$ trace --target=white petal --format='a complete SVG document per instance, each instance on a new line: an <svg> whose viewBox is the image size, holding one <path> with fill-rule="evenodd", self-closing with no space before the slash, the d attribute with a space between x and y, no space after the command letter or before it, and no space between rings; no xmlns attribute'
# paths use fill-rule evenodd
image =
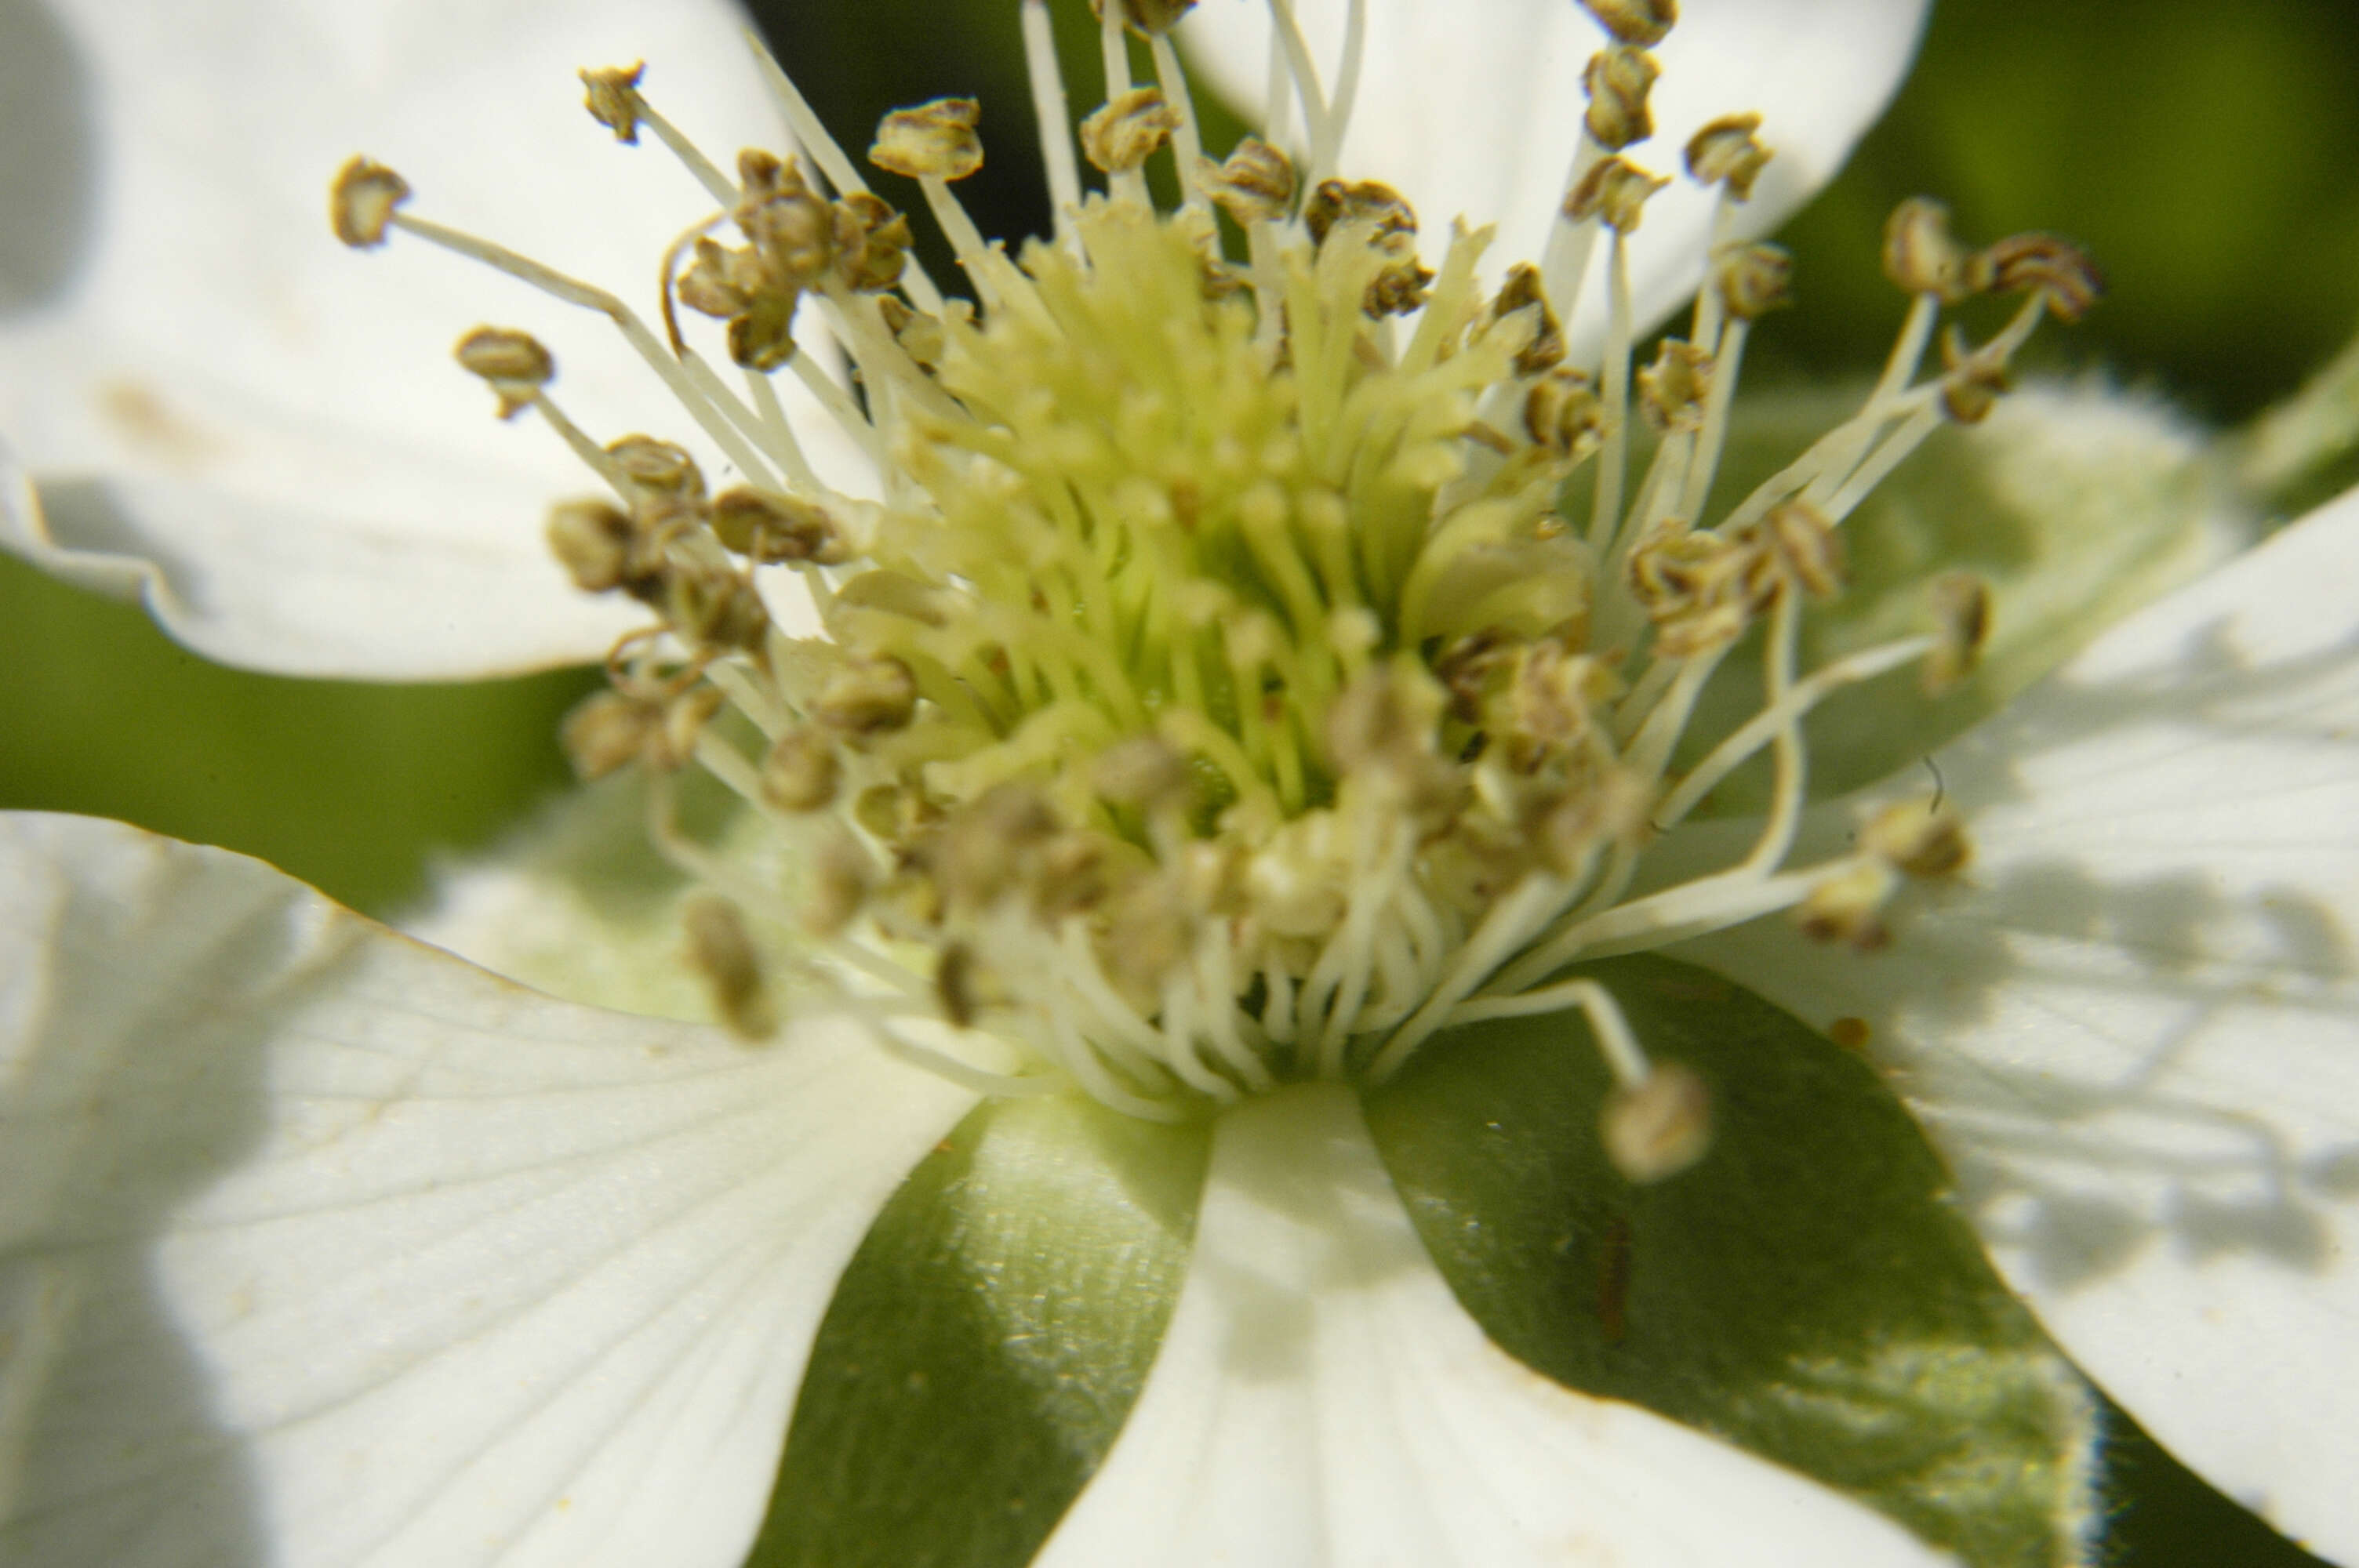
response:
<svg viewBox="0 0 2359 1568"><path fill-rule="evenodd" d="M735 1564L759 1519L810 1340L841 1269L894 1185L972 1101L934 1078L894 1065L847 1028L820 1025L758 1051L699 1030L551 1002L348 914L257 862L83 819L12 816L0 834L0 1559L68 1568L225 1562L302 1564Z"/></svg>
<svg viewBox="0 0 2359 1568"><path fill-rule="evenodd" d="M1344 178L1381 179L1403 191L1419 212L1427 237L1447 236L1451 219L1500 225L1489 261L1538 260L1582 136L1583 69L1606 36L1572 0L1481 0L1479 6L1429 0L1367 0L1367 56L1341 165ZM1710 224L1712 198L1680 174L1681 151L1695 129L1726 114L1757 112L1775 157L1741 215L1739 232L1754 236L1772 230L1839 169L1855 141L1881 113L1915 55L1927 0L1683 0L1680 20L1657 52L1663 72L1651 95L1657 134L1625 155L1658 174L1680 177L1648 203L1631 251L1636 302L1641 326L1658 319L1696 288ZM1182 28L1194 59L1223 95L1258 120L1267 81L1268 0L1203 0ZM1347 0L1294 0L1327 91L1338 79ZM1572 328L1578 354L1592 352L1603 331L1602 246Z"/></svg>
<svg viewBox="0 0 2359 1568"><path fill-rule="evenodd" d="M1859 1016L1946 1152L2000 1267L2084 1368L2184 1461L2321 1554L2359 1563L2359 1516L2349 1489L2359 1463L2359 622L2349 591L2359 577L2359 494L2353 494L2111 632L2066 669L1940 757L1949 792L1967 812L1978 854L1965 888L1922 909L1887 953L1865 959L1813 950L1768 924L1698 945L1696 955L1823 1028L1837 1016Z"/></svg>
<svg viewBox="0 0 2359 1568"><path fill-rule="evenodd" d="M1914 1564L1945 1561L1889 1522L1807 1480L1636 1407L1577 1396L1509 1358L1464 1314L1421 1246L1347 1092L1321 1086L1245 1105L1219 1122L1194 1254L1168 1335L1139 1400L1103 1466L1043 1552L1043 1568L1095 1568L1104 1563L1363 1568L1512 1568L1517 1564Z"/></svg>
<svg viewBox="0 0 2359 1568"><path fill-rule="evenodd" d="M141 586L168 628L212 657L275 671L398 678L479 675L599 656L634 613L583 600L548 557L540 529L551 501L599 488L552 433L528 416L503 426L484 387L450 362L454 340L486 319L535 330L558 355L558 400L594 435L655 432L721 462L605 320L397 234L382 254L347 252L328 233L325 190L344 158L362 151L399 168L419 191L411 211L484 235L616 292L652 318L657 265L666 244L713 202L649 134L625 148L583 113L577 68L647 61L651 98L724 166L740 146L783 144L728 0L608 0L555 9L534 0L373 0L328 5L266 0L192 8L158 0L51 0L87 87L88 103L12 109L11 138L45 157L68 157L74 114L88 120L94 220L79 266L38 308L0 320L0 427L45 491L48 523L16 498L0 508L0 543L92 586ZM827 470L849 484L860 467L815 416L801 421Z"/></svg>

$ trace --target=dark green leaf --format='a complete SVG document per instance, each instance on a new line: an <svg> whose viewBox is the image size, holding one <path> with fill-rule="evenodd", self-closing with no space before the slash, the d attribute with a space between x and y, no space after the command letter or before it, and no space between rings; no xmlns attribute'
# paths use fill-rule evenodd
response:
<svg viewBox="0 0 2359 1568"><path fill-rule="evenodd" d="M1182 1278L1210 1144L1203 1129L1170 1129L1128 1119L1073 1097L984 1103L915 1172L882 1214L848 1268L821 1327L794 1414L770 1508L748 1568L990 1568L1027 1563L1111 1446L1150 1366Z"/></svg>
<svg viewBox="0 0 2359 1568"><path fill-rule="evenodd" d="M1367 1097L1370 1128L1425 1241L1462 1301L1503 1348L1572 1389L1647 1405L1855 1495L1982 1568L2068 1563L2093 1513L2094 1406L2083 1384L1997 1279L1948 1196L1948 1176L1908 1113L1868 1066L1768 1004L1709 972L1659 958L1634 957L1596 966L1649 1053L1696 1070L1714 1091L1715 1139L1701 1164L1655 1186L1633 1186L1606 1163L1596 1130L1608 1077L1585 1024L1575 1013L1485 1022L1436 1037L1393 1083Z"/></svg>

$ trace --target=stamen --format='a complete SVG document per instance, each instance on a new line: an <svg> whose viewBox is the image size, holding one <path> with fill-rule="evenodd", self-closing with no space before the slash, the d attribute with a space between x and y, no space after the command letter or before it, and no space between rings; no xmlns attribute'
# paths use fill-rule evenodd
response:
<svg viewBox="0 0 2359 1568"><path fill-rule="evenodd" d="M758 35L749 29L745 37L758 68L797 144L815 160L829 184L841 195L869 194L869 187ZM944 297L913 256L901 284L922 310L937 315L944 308Z"/></svg>
<svg viewBox="0 0 2359 1568"><path fill-rule="evenodd" d="M1542 266L1519 261L1488 299L1473 281L1490 231L1454 222L1438 276L1419 259L1417 216L1391 187L1333 176L1365 64L1367 5L1349 0L1331 103L1288 0L1271 0L1271 136L1300 99L1310 173L1250 137L1220 167L1204 161L1170 29L1189 0L1109 0L1099 8L1106 101L1082 126L1077 147L1111 178L1111 200L1085 196L1047 0L1019 9L1059 240L1011 254L982 235L949 186L981 165L975 103L946 99L886 116L870 157L916 180L984 307L950 306L908 265L908 221L873 195L772 59L764 75L833 200L793 160L749 148L733 183L646 105L636 68L585 72L592 114L626 141L649 125L722 204L665 248L660 340L612 295L484 241L403 214L399 176L355 159L332 188L332 222L356 246L398 227L609 318L745 480L712 495L690 453L651 434L593 441L549 397L554 359L521 333L480 329L459 352L510 414L533 406L614 493L555 508L547 540L576 587L638 601L655 622L614 645L606 690L567 719L565 750L585 777L641 766L653 847L691 883L686 957L721 1019L752 1038L775 1027L780 977L824 987L903 1058L986 1095L1080 1091L1125 1114L1173 1121L1298 1076L1381 1081L1440 1032L1478 1021L1582 1009L1615 1080L1598 1136L1630 1181L1663 1180L1706 1149L1710 1097L1685 1068L1650 1063L1607 991L1560 969L1789 909L1809 933L1871 946L1905 878L1954 876L1968 850L1953 816L1910 807L1869 821L1848 855L1789 870L1809 773L1803 721L1831 692L1920 657L1933 685L1964 677L1988 630L1987 590L1963 578L1936 582L1933 632L1799 670L1802 614L1842 587L1841 520L1941 422L1979 419L2007 389L2012 356L2039 320L2093 304L2099 280L2077 250L2038 234L1966 253L1921 203L1895 219L1887 256L1914 296L1898 341L1867 405L1711 526L1709 507L1752 320L1784 302L1789 263L1775 248L1734 243L1735 211L1767 157L1749 114L1714 121L1687 146L1688 172L1719 190L1691 332L1637 370L1627 242L1659 180L1611 152L1645 135L1668 0L1590 0L1618 41L1590 64L1584 135ZM1742 862L1633 899L1648 845L1765 748L1774 756L1771 809ZM1681 779L1668 771L1713 674L1756 621L1766 621L1760 705ZM881 498L839 496L816 476L772 377L788 368L877 467ZM1942 302L1991 289L2025 297L1989 342L1947 339L1940 373L1919 378ZM1598 376L1565 363L1562 332L1602 227L1607 336ZM679 774L695 765L741 803L727 839L698 842L676 820ZM789 635L756 586L781 564L809 588L824 635ZM724 324L743 391L690 347L677 305ZM1214 202L1245 228L1251 293L1213 243ZM1183 211L1152 209L1143 166L1170 145ZM1591 461L1594 506L1579 538L1556 508ZM1662 435L1633 491L1633 413ZM1144 35L1157 86L1136 85L1127 28ZM823 330L852 362L833 375L812 350Z"/></svg>

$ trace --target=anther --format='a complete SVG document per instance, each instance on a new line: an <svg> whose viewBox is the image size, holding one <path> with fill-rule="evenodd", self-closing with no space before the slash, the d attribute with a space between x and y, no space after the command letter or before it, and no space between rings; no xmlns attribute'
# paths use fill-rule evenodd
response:
<svg viewBox="0 0 2359 1568"><path fill-rule="evenodd" d="M596 594L629 585L635 577L633 557L636 531L630 515L603 500L578 500L560 503L552 509L546 526L546 537L553 554L580 590Z"/></svg>
<svg viewBox="0 0 2359 1568"><path fill-rule="evenodd" d="M834 257L837 220L832 206L807 189L779 191L739 207L734 220L756 249L774 287L792 291L816 282L828 269Z"/></svg>
<svg viewBox="0 0 2359 1568"><path fill-rule="evenodd" d="M868 158L875 167L913 178L931 178L952 181L969 177L982 168L984 156L977 132L981 105L973 99L944 98L887 114L881 122Z"/></svg>
<svg viewBox="0 0 2359 1568"><path fill-rule="evenodd" d="M1770 243L1748 243L1731 247L1722 253L1715 265L1715 284L1730 318L1749 322L1790 304L1791 256L1784 248Z"/></svg>
<svg viewBox="0 0 2359 1568"><path fill-rule="evenodd" d="M823 682L810 711L817 721L842 734L860 738L906 727L913 715L918 694L914 676L907 665L896 657L851 658L835 665Z"/></svg>
<svg viewBox="0 0 2359 1568"><path fill-rule="evenodd" d="M1655 131L1647 98L1661 69L1644 48L1616 43L1593 57L1585 67L1583 83L1590 101L1583 123L1591 138L1608 151L1615 151L1650 137Z"/></svg>
<svg viewBox="0 0 2359 1568"><path fill-rule="evenodd" d="M1982 254L1990 270L1993 287L2005 293L2041 290L2051 312L2067 324L2077 322L2104 296L2104 279L2085 252L2060 237L2043 233L2026 233L1997 241Z"/></svg>
<svg viewBox="0 0 2359 1568"><path fill-rule="evenodd" d="M758 776L762 798L777 810L798 814L820 810L833 803L840 784L841 767L832 741L813 728L799 728L786 731L772 744L763 759Z"/></svg>
<svg viewBox="0 0 2359 1568"><path fill-rule="evenodd" d="M705 494L705 481L692 457L683 449L673 443L639 433L616 438L604 450L634 487L650 495L696 501Z"/></svg>
<svg viewBox="0 0 2359 1568"><path fill-rule="evenodd" d="M1650 48L1661 42L1678 20L1678 0L1578 0L1584 8L1619 42L1625 45Z"/></svg>
<svg viewBox="0 0 2359 1568"><path fill-rule="evenodd" d="M691 265L674 281L673 287L680 302L706 316L724 320L745 313L762 286L758 259L750 249L730 250L709 238L698 238L694 243Z"/></svg>
<svg viewBox="0 0 2359 1568"><path fill-rule="evenodd" d="M1637 1083L1617 1085L1609 1094L1601 1115L1600 1135L1609 1160L1625 1179L1643 1185L1663 1181L1695 1165L1711 1148L1712 1100L1701 1076L1676 1063L1655 1063Z"/></svg>
<svg viewBox="0 0 2359 1568"><path fill-rule="evenodd" d="M853 192L836 202L832 208L836 277L845 287L856 293L875 293L896 287L906 271L914 238L907 217L871 192Z"/></svg>
<svg viewBox="0 0 2359 1568"><path fill-rule="evenodd" d="M527 333L510 329L478 327L462 338L452 351L460 365L489 384L499 399L498 416L506 420L536 402L541 389L555 377L554 359L538 341Z"/></svg>
<svg viewBox="0 0 2359 1568"><path fill-rule="evenodd" d="M1369 224L1380 239L1415 235L1418 226L1414 210L1396 189L1378 181L1321 180L1303 210L1303 221L1315 243L1322 243L1337 222L1354 222Z"/></svg>
<svg viewBox="0 0 2359 1568"><path fill-rule="evenodd" d="M1532 335L1514 359L1516 373L1524 377L1537 376L1559 364L1565 356L1566 346L1560 324L1545 297L1538 268L1521 262L1510 268L1491 308L1490 317L1495 322L1526 310L1532 311Z"/></svg>
<svg viewBox="0 0 2359 1568"><path fill-rule="evenodd" d="M675 773L688 766L694 759L698 740L726 700L721 692L711 685L701 685L677 694L662 706L659 721L649 735L643 755L647 762L659 772Z"/></svg>
<svg viewBox="0 0 2359 1568"><path fill-rule="evenodd" d="M1706 124L1691 136L1684 150L1684 163L1690 176L1704 186L1723 185L1731 198L1743 202L1750 198L1755 182L1774 154L1756 138L1762 118L1756 113L1727 115Z"/></svg>
<svg viewBox="0 0 2359 1568"><path fill-rule="evenodd" d="M938 956L934 979L936 994L944 1018L961 1030L972 1027L980 1011L976 989L976 961L973 949L964 942L952 942L944 946Z"/></svg>
<svg viewBox="0 0 2359 1568"><path fill-rule="evenodd" d="M758 565L810 561L837 565L849 557L840 525L825 507L803 498L739 486L714 498L710 517L714 534L723 546Z"/></svg>
<svg viewBox="0 0 2359 1568"><path fill-rule="evenodd" d="M1796 907L1796 921L1802 933L1815 941L1841 943L1860 951L1875 951L1889 944L1890 933L1883 914L1900 885L1899 872L1885 860L1870 855L1821 880Z"/></svg>
<svg viewBox="0 0 2359 1568"><path fill-rule="evenodd" d="M1990 631L1990 593L1983 579L1964 571L1951 571L1935 576L1929 587L1931 611L1935 623L1935 645L1927 656L1924 671L1924 687L1929 695L1938 695L1951 688L1973 671Z"/></svg>
<svg viewBox="0 0 2359 1568"><path fill-rule="evenodd" d="M1862 827L1859 841L1863 849L1880 858L1907 875L1922 880L1939 880L1955 876L1971 859L1971 844L1959 814L1950 806L1930 806L1920 801L1906 801L1884 807Z"/></svg>
<svg viewBox="0 0 2359 1568"><path fill-rule="evenodd" d="M1951 304L1983 291L1990 284L1990 265L1952 238L1947 207L1929 198L1911 198L1898 204L1886 222L1883 253L1884 268L1888 277L1907 293L1930 296Z"/></svg>
<svg viewBox="0 0 2359 1568"><path fill-rule="evenodd" d="M570 711L560 730L560 745L578 778L589 783L604 777L639 759L663 721L660 708L609 689L592 694Z"/></svg>
<svg viewBox="0 0 2359 1568"><path fill-rule="evenodd" d="M593 119L613 131L618 142L636 145L642 104L636 91L645 70L644 61L626 68L584 69L578 73L586 89L585 107Z"/></svg>
<svg viewBox="0 0 2359 1568"><path fill-rule="evenodd" d="M1666 339L1660 346L1656 362L1637 371L1636 386L1642 410L1651 427L1664 432L1687 433L1701 429L1712 369L1712 355L1695 345L1677 339Z"/></svg>
<svg viewBox="0 0 2359 1568"><path fill-rule="evenodd" d="M1757 524L1763 540L1780 568L1781 574L1816 600L1825 600L1839 593L1843 584L1845 556L1842 533L1821 509L1805 501L1790 500L1773 507Z"/></svg>
<svg viewBox="0 0 2359 1568"><path fill-rule="evenodd" d="M1168 144L1180 124L1180 117L1157 87L1138 87L1124 92L1086 117L1080 127L1081 148L1094 167L1105 173L1125 173L1139 169L1151 155Z"/></svg>
<svg viewBox="0 0 2359 1568"><path fill-rule="evenodd" d="M714 567L682 566L665 573L662 610L667 623L692 646L703 649L734 649L750 652L762 646L771 624L767 610L754 586L735 572Z"/></svg>
<svg viewBox="0 0 2359 1568"><path fill-rule="evenodd" d="M355 249L380 245L396 209L409 198L412 189L395 170L356 156L345 163L332 182L330 210L332 231L342 243Z"/></svg>
<svg viewBox="0 0 2359 1568"><path fill-rule="evenodd" d="M1291 207L1298 187L1298 176L1291 161L1281 150L1254 136L1241 138L1225 161L1216 165L1206 159L1198 165L1198 179L1207 197L1230 213L1241 225L1281 218Z"/></svg>
<svg viewBox="0 0 2359 1568"><path fill-rule="evenodd" d="M760 958L738 907L717 895L704 894L690 900L681 910L690 962L704 981L716 1011L734 1034L751 1042L766 1038L776 1032L777 1020L767 993Z"/></svg>
<svg viewBox="0 0 2359 1568"><path fill-rule="evenodd" d="M1524 427L1533 440L1557 457L1569 460L1585 456L1598 446L1604 429L1604 409L1593 379L1582 372L1560 369L1535 382L1524 400Z"/></svg>
<svg viewBox="0 0 2359 1568"><path fill-rule="evenodd" d="M883 294L878 300L881 318L887 331L918 365L929 372L939 371L948 351L948 334L941 319L913 308L893 294Z"/></svg>
<svg viewBox="0 0 2359 1568"><path fill-rule="evenodd" d="M1568 197L1564 209L1566 215L1578 222L1594 217L1617 232L1627 234L1637 229L1646 200L1669 184L1669 180L1650 174L1618 155L1605 157L1592 168Z"/></svg>
<svg viewBox="0 0 2359 1568"><path fill-rule="evenodd" d="M859 913L869 894L874 869L871 860L849 834L840 829L821 837L810 858L810 885L801 911L805 927L817 935L832 935L842 931Z"/></svg>
<svg viewBox="0 0 2359 1568"><path fill-rule="evenodd" d="M1977 424L1986 417L1998 399L2013 384L2006 345L1996 342L1971 348L1954 326L1941 340L1944 369L1940 394L1944 412L1958 424Z"/></svg>

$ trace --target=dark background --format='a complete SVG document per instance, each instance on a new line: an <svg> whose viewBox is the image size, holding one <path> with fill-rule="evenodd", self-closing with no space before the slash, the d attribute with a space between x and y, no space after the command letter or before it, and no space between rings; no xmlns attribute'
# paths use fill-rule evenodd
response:
<svg viewBox="0 0 2359 1568"><path fill-rule="evenodd" d="M2344 343L2359 319L2359 10L2350 0L1940 0L1917 71L1843 176L1780 236L1798 254L1800 308L1774 318L1755 339L1747 382L1861 372L1882 356L1899 310L1875 264L1883 214L1920 191L1947 199L1969 239L2039 227L2072 235L2102 261L2111 297L2079 330L2044 335L2036 352L2049 369L2101 367L2125 384L2156 387L2201 417L2228 427L2287 394ZM419 895L432 858L482 849L567 781L552 733L587 678L573 672L471 687L408 687L284 680L217 669L169 644L136 610L85 597L0 557L0 806L85 811L255 853L363 909L386 913ZM755 5L784 60L844 141L860 145L885 109L943 93L982 96L990 162L962 191L991 234L1034 232L1046 217L1011 0L769 0ZM2127 1442L2111 1561L2150 1568L2266 1568L2304 1562L2146 1444ZM1060 0L1069 22L1087 24L1082 0Z"/></svg>

